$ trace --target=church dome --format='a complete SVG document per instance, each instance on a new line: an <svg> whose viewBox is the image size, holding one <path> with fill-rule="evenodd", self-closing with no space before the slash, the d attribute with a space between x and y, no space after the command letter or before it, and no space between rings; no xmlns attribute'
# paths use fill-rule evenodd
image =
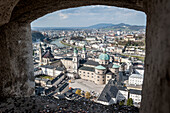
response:
<svg viewBox="0 0 170 113"><path fill-rule="evenodd" d="M103 53L99 55L99 59L102 60L109 60L110 58L110 56L108 54L104 53Z"/></svg>
<svg viewBox="0 0 170 113"><path fill-rule="evenodd" d="M104 66L100 65L98 66L96 66L95 69L104 70L106 69Z"/></svg>
<svg viewBox="0 0 170 113"><path fill-rule="evenodd" d="M120 66L115 64L111 67L113 68L116 69L114 68L119 68Z"/></svg>

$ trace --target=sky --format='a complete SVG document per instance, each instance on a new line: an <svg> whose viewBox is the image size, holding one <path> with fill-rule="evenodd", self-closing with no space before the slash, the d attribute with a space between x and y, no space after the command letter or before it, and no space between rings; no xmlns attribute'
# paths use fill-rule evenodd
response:
<svg viewBox="0 0 170 113"><path fill-rule="evenodd" d="M109 23L116 24L123 23L133 25L146 25L146 14L142 12L130 9L124 8L115 7L111 6L97 5L93 5L91 6L84 6L82 7L72 8L61 10L51 13L39 18L31 23L31 26L34 27L86 27L97 24L104 23Z"/></svg>

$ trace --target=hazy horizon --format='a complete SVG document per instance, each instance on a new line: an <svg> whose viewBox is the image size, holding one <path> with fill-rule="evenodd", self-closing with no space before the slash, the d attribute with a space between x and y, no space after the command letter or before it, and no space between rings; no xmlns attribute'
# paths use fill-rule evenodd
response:
<svg viewBox="0 0 170 113"><path fill-rule="evenodd" d="M79 27L69 26L67 27L55 27L58 28L83 28L84 27L85 29L85 26L82 27ZM45 27L41 26L42 27L38 27L37 28L56 28L54 27L48 27L50 26ZM100 24L114 24L112 23L97 23ZM138 26L147 26L145 25L136 25ZM34 27L30 26L33 28L36 28L36 27ZM128 25L132 25L133 24L128 24ZM124 24L125 24L127 23L122 23ZM121 24L121 23L117 23L120 24ZM96 25L98 24L93 24ZM94 25L89 25L92 26ZM88 27L90 26L86 26L87 27ZM115 25L117 25L116 23ZM135 25L137 24L134 24Z"/></svg>
<svg viewBox="0 0 170 113"><path fill-rule="evenodd" d="M103 24L101 23L108 24L116 24L123 23L133 25L142 25L146 26L146 14L142 12L130 9L124 8L115 7L111 6L99 5L93 5L91 6L87 6L72 8L56 11L52 13L50 13L44 16L39 18L31 23L31 27L86 27L98 24Z"/></svg>

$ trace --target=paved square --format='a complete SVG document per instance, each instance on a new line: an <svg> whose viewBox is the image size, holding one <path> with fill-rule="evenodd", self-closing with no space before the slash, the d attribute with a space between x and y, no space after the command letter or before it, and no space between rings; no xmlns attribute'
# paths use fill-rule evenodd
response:
<svg viewBox="0 0 170 113"><path fill-rule="evenodd" d="M92 92L93 91L98 94L100 94L105 86L106 85L96 85L94 82L81 79L76 79L71 81L73 82L71 83L69 83L69 87L75 88L79 88L84 91Z"/></svg>

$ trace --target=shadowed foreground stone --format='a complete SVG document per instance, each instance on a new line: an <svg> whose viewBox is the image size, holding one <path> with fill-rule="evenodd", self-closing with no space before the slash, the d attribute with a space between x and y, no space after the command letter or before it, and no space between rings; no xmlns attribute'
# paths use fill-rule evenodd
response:
<svg viewBox="0 0 170 113"><path fill-rule="evenodd" d="M0 65L0 81L0 100L6 98L4 97L17 96L29 96L33 94L34 90L34 79L33 70L32 51L32 47L30 22L31 22L38 18L54 11L74 7L84 6L91 5L106 5L124 7L130 8L142 11L144 11L143 4L143 0L87 0L0 0L0 36Z"/></svg>
<svg viewBox="0 0 170 113"><path fill-rule="evenodd" d="M34 90L34 84L32 56L31 35L30 22L31 22L40 17L57 10L75 7L90 5L106 5L115 6L134 9L136 10L143 11L147 14L146 47L145 74L142 95L141 113L170 113L170 59L170 40L169 36L170 28L170 0L0 0L0 99L13 95L18 96L29 96L33 94Z"/></svg>
<svg viewBox="0 0 170 113"><path fill-rule="evenodd" d="M15 22L11 23L8 23L8 24L1 27L0 32L0 40L1 44L0 53L1 51L0 60L0 74L1 72L0 79L0 95L1 97L18 96L29 96L33 94L34 92L35 85L34 84L33 62L32 57L32 46L31 31L30 24L26 23L20 23ZM3 99L5 98L0 98L0 100Z"/></svg>
<svg viewBox="0 0 170 113"><path fill-rule="evenodd" d="M6 112L4 113L10 112L14 112L18 113L22 112L35 113L42 112L46 112L55 113L53 112L62 113L69 113L67 112L75 113L79 112L84 113L117 113L118 111L121 112L125 113L126 112L133 113L137 113L139 112L138 108L134 107L121 106L115 105L106 106L89 101L76 101L62 100L58 100L52 97L33 97L27 98L21 97L23 98L12 98L8 99L5 103L0 103L0 112Z"/></svg>
<svg viewBox="0 0 170 113"><path fill-rule="evenodd" d="M157 1L153 0L148 2L147 17L147 19L146 48L145 71L142 95L141 113L170 113L170 35L170 0L159 0Z"/></svg>

